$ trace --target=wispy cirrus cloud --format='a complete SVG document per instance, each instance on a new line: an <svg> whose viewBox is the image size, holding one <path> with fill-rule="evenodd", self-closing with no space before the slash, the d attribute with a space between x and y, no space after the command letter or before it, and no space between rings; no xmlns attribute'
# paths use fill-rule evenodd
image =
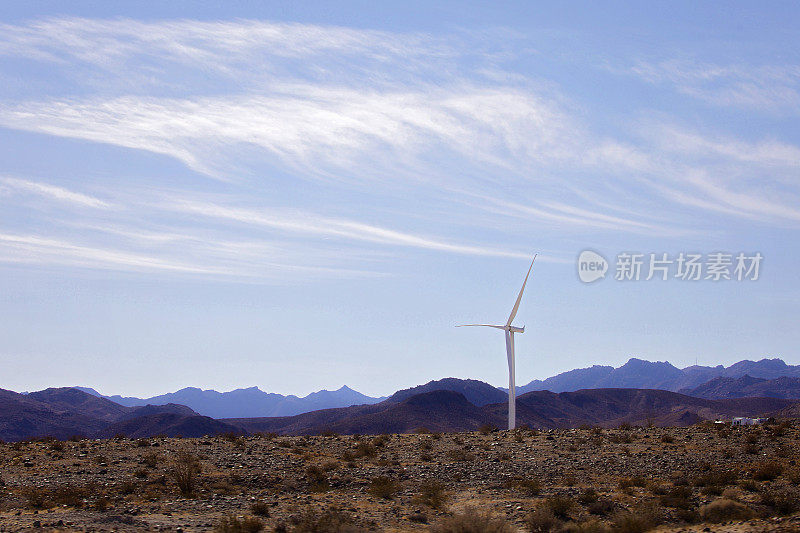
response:
<svg viewBox="0 0 800 533"><path fill-rule="evenodd" d="M788 64L757 65L737 64L722 65L708 62L670 59L661 61L640 61L628 68L613 68L617 72L626 72L652 84L667 84L679 92L698 99L715 106L725 106L773 112L800 112L800 65Z"/></svg>
<svg viewBox="0 0 800 533"><path fill-rule="evenodd" d="M75 263L182 272L254 279L294 267L311 275L358 275L362 258L377 251L391 254L410 249L486 257L524 257L528 252L514 245L533 228L557 235L577 233L679 236L690 232L679 220L703 227L712 215L796 226L799 219L792 203L799 193L793 174L800 159L800 147L776 138L749 140L696 130L671 117L611 133L584 108L570 100L569 88L538 80L507 65L517 52L491 34L438 36L266 21L153 21L58 18L0 27L0 55L31 61L72 81L71 90L0 100L0 127L110 145L169 156L202 175L166 197L140 198L126 185L102 198L31 179L0 182L0 187L81 209L125 208L80 221L77 239L51 228L37 227L39 243L21 227L5 245L19 257L39 258L72 257ZM790 66L752 72L744 68L669 61L639 64L624 71L652 84L665 84L705 101L770 110L795 107L798 72ZM322 201L304 206L302 196L289 193L295 182L322 184L360 199L342 207ZM213 183L232 195L195 195L195 183ZM282 180L282 194L262 198L263 187ZM382 269L367 260L366 276ZM415 195L426 198L426 210L412 199ZM322 253L333 242L339 254ZM505 222L515 219L514 235Z"/></svg>
<svg viewBox="0 0 800 533"><path fill-rule="evenodd" d="M27 193L83 207L105 209L111 207L111 204L98 198L85 194L77 192L53 185L34 181L11 177L6 177L0 176L0 191L4 188L11 190L17 193Z"/></svg>
<svg viewBox="0 0 800 533"><path fill-rule="evenodd" d="M466 86L395 92L307 85L275 86L267 94L232 97L208 97L193 99L166 99L123 97L110 100L28 102L15 105L0 105L0 126L118 145L172 156L197 171L226 179L243 158L268 158L304 172L308 177L334 173L341 179L360 174L376 178L387 173L400 157L412 172L419 171L420 159L444 152L480 164L509 168L537 164L549 164L574 156L575 132L570 119L556 105L531 93L507 87L485 88Z"/></svg>
<svg viewBox="0 0 800 533"><path fill-rule="evenodd" d="M129 87L129 91L158 89L169 92L177 88L195 93L199 87L208 86L210 79L239 88L260 84L266 79L285 78L349 82L367 79L370 84L390 82L399 78L448 76L455 66L453 58L464 54L466 48L453 33L442 39L421 33L401 33L344 27L256 20L214 21L191 20L145 21L130 19L103 20L70 17L39 20L20 25L0 25L0 55L29 58L80 71L103 71L106 78L74 79L81 85L85 81L105 88L117 86L117 78L140 83L139 87ZM473 57L487 57L476 50Z"/></svg>
<svg viewBox="0 0 800 533"><path fill-rule="evenodd" d="M468 255L527 258L530 254L483 246L473 246L460 244L345 219L322 217L306 212L290 212L276 213L263 209L259 210L213 204L193 202L174 203L170 208L208 218L218 219L295 233L317 236L330 237L381 244L433 250Z"/></svg>

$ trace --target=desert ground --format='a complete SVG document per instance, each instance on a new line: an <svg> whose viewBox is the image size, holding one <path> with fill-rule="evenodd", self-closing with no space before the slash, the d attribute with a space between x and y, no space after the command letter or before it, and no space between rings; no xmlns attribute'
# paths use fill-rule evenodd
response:
<svg viewBox="0 0 800 533"><path fill-rule="evenodd" d="M480 432L439 434L424 431L401 435L238 436L230 435L193 439L165 438L55 441L46 439L0 444L0 531L43 530L80 531L286 531L290 532L421 531L455 532L570 531L800 531L800 448L800 424L786 421L761 427L737 428L706 423L684 428L629 427L539 431L526 429L499 431L484 427Z"/></svg>

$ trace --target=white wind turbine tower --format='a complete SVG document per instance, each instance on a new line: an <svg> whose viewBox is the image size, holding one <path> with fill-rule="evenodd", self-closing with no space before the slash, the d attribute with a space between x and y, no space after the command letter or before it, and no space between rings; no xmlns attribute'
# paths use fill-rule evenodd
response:
<svg viewBox="0 0 800 533"><path fill-rule="evenodd" d="M520 328L512 325L512 323L518 311L525 287L537 254L535 254L532 261L514 306L508 319L506 325L476 324L468 324L456 326L457 327L489 327L505 330L506 347L509 371L509 395L508 418L508 429L511 430L515 428L516 419L515 408L516 402L515 379L515 360L514 337L514 333L524 333L524 326Z"/></svg>

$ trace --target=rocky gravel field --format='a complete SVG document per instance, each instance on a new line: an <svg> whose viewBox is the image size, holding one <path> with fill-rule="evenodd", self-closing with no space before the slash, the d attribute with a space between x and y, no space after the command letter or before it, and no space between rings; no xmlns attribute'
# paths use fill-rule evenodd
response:
<svg viewBox="0 0 800 533"><path fill-rule="evenodd" d="M706 423L686 428L624 427L609 429L483 431L471 433L437 434L424 431L402 435L239 436L231 435L193 439L41 440L0 444L0 531L43 530L80 531L271 531L286 532L429 531L447 532L578 531L800 531L800 425L789 421L743 429Z"/></svg>

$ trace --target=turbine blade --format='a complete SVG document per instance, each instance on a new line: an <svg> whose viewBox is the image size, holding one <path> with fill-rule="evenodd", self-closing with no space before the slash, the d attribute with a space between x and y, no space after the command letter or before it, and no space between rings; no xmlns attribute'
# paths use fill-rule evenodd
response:
<svg viewBox="0 0 800 533"><path fill-rule="evenodd" d="M525 287L533 265L538 254L535 254L524 281L515 304L510 315L508 320L506 326L510 326L516 315L518 311Z"/></svg>
<svg viewBox="0 0 800 533"><path fill-rule="evenodd" d="M490 327L500 329L505 329L505 326L501 325L479 324L464 324L462 325L457 325L454 327Z"/></svg>

